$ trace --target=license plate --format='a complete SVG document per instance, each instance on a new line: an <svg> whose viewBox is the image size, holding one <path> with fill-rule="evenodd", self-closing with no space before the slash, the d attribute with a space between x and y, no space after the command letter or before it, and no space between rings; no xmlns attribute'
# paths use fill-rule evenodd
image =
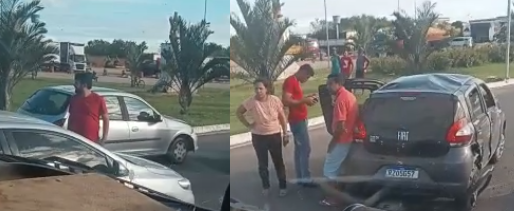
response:
<svg viewBox="0 0 514 211"><path fill-rule="evenodd" d="M419 175L419 171L415 169L406 168L400 167L396 168L392 168L386 169L385 177L394 178L402 178L413 179L417 179Z"/></svg>

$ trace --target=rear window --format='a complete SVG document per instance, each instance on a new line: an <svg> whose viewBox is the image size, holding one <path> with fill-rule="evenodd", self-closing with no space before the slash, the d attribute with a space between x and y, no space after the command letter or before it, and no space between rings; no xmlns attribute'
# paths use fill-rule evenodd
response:
<svg viewBox="0 0 514 211"><path fill-rule="evenodd" d="M414 97L389 97L369 98L364 107L363 119L367 129L371 135L377 135L386 138L396 139L398 131L408 131L413 135L411 138L420 140L435 139L439 139L444 138L448 129L453 123L455 108L455 102L450 96L442 95L423 95Z"/></svg>
<svg viewBox="0 0 514 211"><path fill-rule="evenodd" d="M68 106L71 95L51 90L42 89L44 90L39 90L30 97L24 103L21 107L22 110L35 114L46 115L57 115L61 114L65 112Z"/></svg>

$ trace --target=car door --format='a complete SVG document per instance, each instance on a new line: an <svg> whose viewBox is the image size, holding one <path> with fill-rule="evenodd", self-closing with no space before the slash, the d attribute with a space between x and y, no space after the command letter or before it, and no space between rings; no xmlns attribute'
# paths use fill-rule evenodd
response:
<svg viewBox="0 0 514 211"><path fill-rule="evenodd" d="M485 83L481 83L479 87L482 95L484 99L485 105L487 109L487 114L491 120L491 135L490 148L492 154L495 151L500 141L503 127L502 115L502 111L497 105L497 101L495 97L491 91Z"/></svg>
<svg viewBox="0 0 514 211"><path fill-rule="evenodd" d="M129 148L128 152L135 154L158 154L166 151L169 142L171 138L165 121L153 121L143 120L139 117L143 112L152 115L152 116L160 114L146 102L140 99L124 96L123 100L127 110L128 116L128 121L130 133L130 141L126 143Z"/></svg>
<svg viewBox="0 0 514 211"><path fill-rule="evenodd" d="M320 100L320 104L325 122L327 131L330 134L332 134L332 126L331 128L333 113L333 96L328 89L326 83L318 87L319 98ZM378 80L368 79L348 79L345 83L345 88L350 91L356 94L363 94L365 90L372 92L378 89L385 84L383 82ZM359 89L362 92L358 93Z"/></svg>
<svg viewBox="0 0 514 211"><path fill-rule="evenodd" d="M490 150L491 132L491 120L487 114L487 110L485 107L485 103L481 94L478 87L472 89L468 96L468 101L470 109L470 114L475 130L477 140L482 157L482 166L487 166L489 158L491 154Z"/></svg>
<svg viewBox="0 0 514 211"><path fill-rule="evenodd" d="M124 110L121 104L121 97L113 96L103 96L105 100L108 113L109 117L109 133L104 147L112 151L117 152L128 150L125 148L125 144L130 138L128 119L125 117L128 115L123 115ZM103 123L104 122L100 121L100 126L101 128L99 132L101 138L103 134Z"/></svg>
<svg viewBox="0 0 514 211"><path fill-rule="evenodd" d="M10 148L14 156L27 157L39 159L43 159L52 157L56 157L67 160L80 163L96 170L102 173L110 175L117 175L118 173L112 164L115 161L111 158L100 152L95 150L80 140L68 135L44 130L22 129L4 130ZM49 160L49 165L56 164Z"/></svg>

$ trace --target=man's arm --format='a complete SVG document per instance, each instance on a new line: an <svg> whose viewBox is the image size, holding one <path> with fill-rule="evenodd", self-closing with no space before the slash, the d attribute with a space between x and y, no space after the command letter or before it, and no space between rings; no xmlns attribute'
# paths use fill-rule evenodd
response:
<svg viewBox="0 0 514 211"><path fill-rule="evenodd" d="M367 69L369 67L370 61L368 57L366 56L364 56L364 63L365 61L364 69Z"/></svg>
<svg viewBox="0 0 514 211"><path fill-rule="evenodd" d="M102 131L102 136L100 142L101 145L105 145L104 144L107 139L109 131L109 122L110 124L108 112L106 105L105 99L102 96L100 103L101 103L100 108L100 115L102 119L102 126L103 124Z"/></svg>
<svg viewBox="0 0 514 211"><path fill-rule="evenodd" d="M283 105L288 106L296 106L304 104L308 104L313 102L312 95L310 95L302 99L298 100L293 99L292 97L292 93L293 93L295 88L294 85L286 80L283 85L282 100Z"/></svg>
<svg viewBox="0 0 514 211"><path fill-rule="evenodd" d="M338 139L345 133L346 133L345 126L345 122L347 119L347 110L344 104L344 101L339 100L334 104L333 121L336 121L335 127L333 128L332 135L332 139L329 145L329 152L336 141Z"/></svg>

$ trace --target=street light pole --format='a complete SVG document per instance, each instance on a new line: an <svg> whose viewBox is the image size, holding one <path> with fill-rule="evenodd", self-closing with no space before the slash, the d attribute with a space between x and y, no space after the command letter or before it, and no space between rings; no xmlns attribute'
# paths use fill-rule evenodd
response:
<svg viewBox="0 0 514 211"><path fill-rule="evenodd" d="M204 0L204 15L203 19L206 23L207 8L207 0Z"/></svg>
<svg viewBox="0 0 514 211"><path fill-rule="evenodd" d="M397 11L400 12L400 0L397 0Z"/></svg>
<svg viewBox="0 0 514 211"><path fill-rule="evenodd" d="M330 58L330 52L329 35L329 25L328 21L327 6L327 0L324 0L324 4L325 20L326 36L327 52L327 56ZM329 66L330 68L330 59L329 60L328 58Z"/></svg>
<svg viewBox="0 0 514 211"><path fill-rule="evenodd" d="M511 34L511 29L512 11L512 1L510 0L508 0L508 10L507 19L508 17L507 26L507 40L506 61L506 75L505 80L507 83L510 77L510 56Z"/></svg>

